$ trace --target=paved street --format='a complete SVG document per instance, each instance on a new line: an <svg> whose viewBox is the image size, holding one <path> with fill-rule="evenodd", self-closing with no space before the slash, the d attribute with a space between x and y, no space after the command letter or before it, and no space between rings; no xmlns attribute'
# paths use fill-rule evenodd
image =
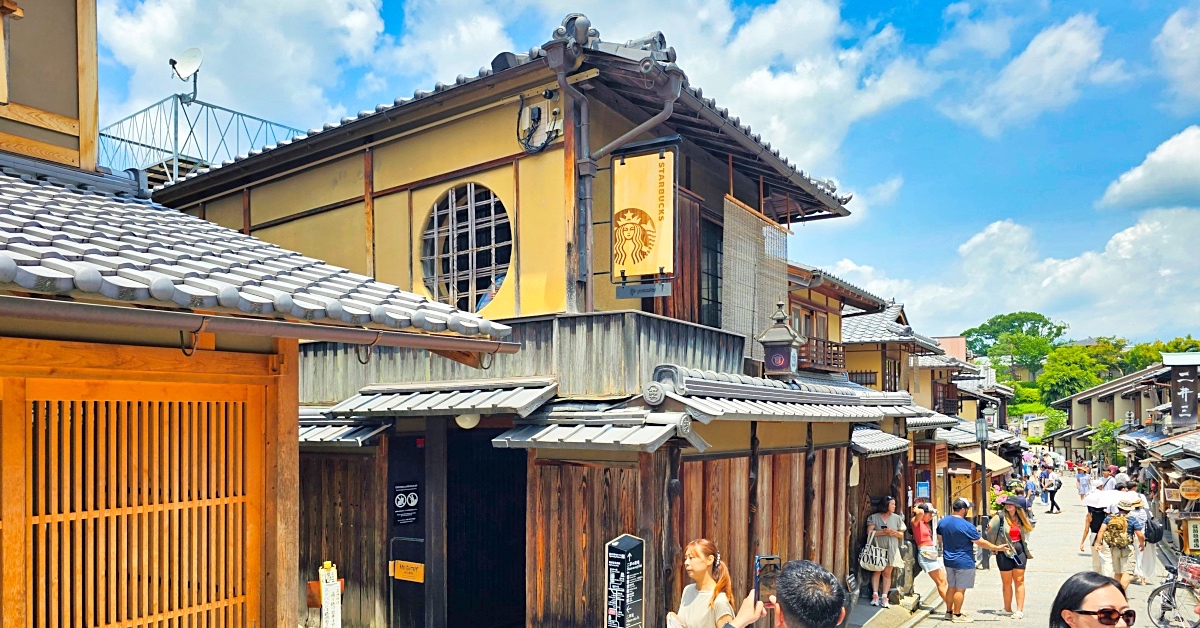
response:
<svg viewBox="0 0 1200 628"><path fill-rule="evenodd" d="M1036 558L1030 560L1026 575L1025 618L1018 623L1046 625L1053 600L1062 583L1071 575L1077 572L1091 569L1090 555L1078 552L1086 510L1079 502L1073 481L1067 481L1059 495L1059 503L1063 510L1062 514L1050 515L1038 499L1033 510L1037 518L1037 526L1029 541ZM999 576L993 559L991 569L978 571L975 588L967 592L964 608L979 623L1006 623L1014 621L999 613L1004 609ZM1150 586L1131 585L1132 607L1142 611L1146 594L1151 590ZM940 607L918 626L922 628L949 624L944 621L944 608ZM929 604L939 603L936 592Z"/></svg>

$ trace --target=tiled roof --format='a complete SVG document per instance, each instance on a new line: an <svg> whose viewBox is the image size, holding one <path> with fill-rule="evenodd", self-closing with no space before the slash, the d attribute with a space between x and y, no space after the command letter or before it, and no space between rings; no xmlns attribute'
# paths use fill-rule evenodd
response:
<svg viewBox="0 0 1200 628"><path fill-rule="evenodd" d="M952 447L959 447L979 444L972 425L968 422L960 420L958 426L951 428L944 428L936 430L935 435L935 439L945 442Z"/></svg>
<svg viewBox="0 0 1200 628"><path fill-rule="evenodd" d="M451 82L437 82L432 90L416 89L411 97L400 97L389 103L380 104L373 108L359 111L356 115L343 117L340 121L327 123L306 133L247 153L208 168L202 168L180 179L186 181L223 167L255 159L270 159L264 156L278 148L293 144L302 144L323 138L323 134L336 129L350 130L367 125L381 116L394 115L397 109L415 105L428 99L487 78L496 73L533 63L545 63L546 52L535 45L523 54L503 53L496 58L507 57L509 66L498 70L485 66L480 68L475 76L460 74ZM774 156L771 161L785 169L790 169L789 179L799 178L805 182L806 191L825 198L827 204L846 212L841 206L849 202L852 194L838 194L836 184L831 180L814 177L782 158L778 148L774 148L748 125L741 124L740 118L730 113L728 109L719 106L713 98L705 97L701 88L685 83L681 100L686 100L696 107L706 108L722 118L725 123L721 128L743 135L759 147L761 154ZM654 52L661 55L660 44L665 46L665 37L649 38L642 42L612 43L600 40L597 32L585 53L594 54L607 54L637 62Z"/></svg>
<svg viewBox="0 0 1200 628"><path fill-rule="evenodd" d="M940 369L954 369L964 373L979 373L980 368L974 365L951 356L947 355L916 356L916 360L918 368Z"/></svg>
<svg viewBox="0 0 1200 628"><path fill-rule="evenodd" d="M851 436L851 447L855 452L867 457L873 457L893 454L907 451L910 446L910 441L882 431L875 427L860 425L856 425L853 429Z"/></svg>
<svg viewBox="0 0 1200 628"><path fill-rule="evenodd" d="M784 420L854 422L877 420L888 417L926 416L930 411L914 405L908 393L883 393L855 387L841 385L832 377L819 384L800 380L784 381L690 369L672 365L661 365L655 368L654 380L644 387L643 398L652 405L658 405L669 399L682 404L699 421L707 423L717 418L739 420Z"/></svg>
<svg viewBox="0 0 1200 628"><path fill-rule="evenodd" d="M1163 369L1160 363L1147 368L1109 381L1087 389L1070 396L1053 401L1050 406L1060 406L1074 400L1079 400L1102 396L1112 393L1116 393L1127 387L1135 386L1146 377L1152 375L1158 375L1169 369Z"/></svg>
<svg viewBox="0 0 1200 628"><path fill-rule="evenodd" d="M467 336L485 335L500 339L512 332L509 327L375 280L151 202L95 192L25 176L5 167L0 173L0 289L74 297L85 299L262 317L338 323L382 329L448 331Z"/></svg>
<svg viewBox="0 0 1200 628"><path fill-rule="evenodd" d="M942 428L953 428L958 426L960 422L958 418L938 413L933 413L929 416L925 417L915 417L906 419L906 427L909 432L931 429Z"/></svg>
<svg viewBox="0 0 1200 628"><path fill-rule="evenodd" d="M818 267L805 264L793 261L788 261L789 269L793 268L811 275L819 274L822 279L840 287L848 292L860 295L867 301L875 301L874 307L887 303L884 299Z"/></svg>
<svg viewBox="0 0 1200 628"><path fill-rule="evenodd" d="M454 415L467 413L484 414L514 414L521 417L526 417L555 396L559 386L554 379L534 377L487 380L470 380L398 385L376 384L362 389L359 394L340 402L327 412L332 417L378 417Z"/></svg>
<svg viewBox="0 0 1200 628"><path fill-rule="evenodd" d="M686 413L667 413L655 412L642 408L614 409L589 412L554 411L538 414L527 419L517 419L516 426L491 440L494 448L531 448L548 449L653 451L672 438L680 438L701 453L711 446L692 429L691 417Z"/></svg>
<svg viewBox="0 0 1200 628"><path fill-rule="evenodd" d="M895 342L914 343L936 353L944 353L935 339L915 333L911 327L897 322L904 304L892 303L881 312L861 314L849 308L841 321L842 343L847 344L878 343Z"/></svg>

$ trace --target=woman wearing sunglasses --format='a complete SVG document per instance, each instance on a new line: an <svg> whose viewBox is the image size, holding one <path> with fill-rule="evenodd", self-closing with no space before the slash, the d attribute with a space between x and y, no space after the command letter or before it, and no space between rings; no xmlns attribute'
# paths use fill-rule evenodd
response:
<svg viewBox="0 0 1200 628"><path fill-rule="evenodd" d="M1129 606L1124 589L1113 578L1093 572L1080 572L1067 579L1060 589L1053 603L1049 624L1050 628L1095 628L1106 627L1133 628L1137 613Z"/></svg>

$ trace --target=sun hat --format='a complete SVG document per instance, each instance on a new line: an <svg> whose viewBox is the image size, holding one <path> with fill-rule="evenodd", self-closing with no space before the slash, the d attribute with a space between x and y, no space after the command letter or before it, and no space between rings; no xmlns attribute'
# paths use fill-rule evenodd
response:
<svg viewBox="0 0 1200 628"><path fill-rule="evenodd" d="M1126 466L1122 466L1120 467L1119 468L1119 472L1123 473L1127 472L1127 468Z"/></svg>
<svg viewBox="0 0 1200 628"><path fill-rule="evenodd" d="M1133 502L1129 499L1118 501L1117 507L1119 510L1128 511L1132 510L1134 507ZM1139 500L1140 503L1140 497Z"/></svg>

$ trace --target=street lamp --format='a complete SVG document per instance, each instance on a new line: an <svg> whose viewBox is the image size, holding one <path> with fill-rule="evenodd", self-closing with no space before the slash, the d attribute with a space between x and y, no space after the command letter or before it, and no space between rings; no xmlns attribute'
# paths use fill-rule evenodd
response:
<svg viewBox="0 0 1200 628"><path fill-rule="evenodd" d="M997 413L997 409L992 406L987 406L980 411L980 416L975 420L976 439L980 442L981 478L984 487L982 503L982 513L986 521L988 515L988 497L987 493L990 488L990 480L988 476L986 461L987 444L989 439L989 422Z"/></svg>

